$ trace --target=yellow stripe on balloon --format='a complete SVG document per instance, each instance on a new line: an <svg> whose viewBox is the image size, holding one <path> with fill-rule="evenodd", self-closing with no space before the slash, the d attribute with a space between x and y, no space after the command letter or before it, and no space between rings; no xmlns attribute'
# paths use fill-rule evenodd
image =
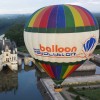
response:
<svg viewBox="0 0 100 100"><path fill-rule="evenodd" d="M35 20L40 12L45 8L43 8L37 12L33 17L30 22L28 27L33 27L33 25L35 21Z"/></svg>
<svg viewBox="0 0 100 100"><path fill-rule="evenodd" d="M73 69L73 65L69 65L68 68L65 73L63 77L64 79L68 73Z"/></svg>
<svg viewBox="0 0 100 100"><path fill-rule="evenodd" d="M41 63L39 61L38 64L39 64L41 68L43 68L44 71L46 71L43 67Z"/></svg>
<svg viewBox="0 0 100 100"><path fill-rule="evenodd" d="M84 25L84 23L82 18L78 11L73 7L70 5L68 5L68 7L71 11L74 18L75 23L75 27L85 26Z"/></svg>

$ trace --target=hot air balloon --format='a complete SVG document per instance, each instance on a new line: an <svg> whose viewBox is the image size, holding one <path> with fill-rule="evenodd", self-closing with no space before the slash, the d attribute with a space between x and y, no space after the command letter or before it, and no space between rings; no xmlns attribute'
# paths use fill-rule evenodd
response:
<svg viewBox="0 0 100 100"><path fill-rule="evenodd" d="M53 80L58 86L72 73L86 61L86 60L91 58L92 53L94 50L98 42L99 35L98 24L96 19L89 11L82 7L74 5L54 5L50 6L44 7L40 9L33 13L27 22L25 28L24 32L24 36L25 44L28 50L31 55L35 60L36 61L36 65L40 66Z"/></svg>

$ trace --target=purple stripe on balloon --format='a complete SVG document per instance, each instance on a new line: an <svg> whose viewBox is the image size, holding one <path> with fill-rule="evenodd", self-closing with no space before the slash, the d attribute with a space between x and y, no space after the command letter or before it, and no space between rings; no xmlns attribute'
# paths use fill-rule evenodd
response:
<svg viewBox="0 0 100 100"><path fill-rule="evenodd" d="M50 64L52 71L55 77L56 79L57 77L56 66L54 64Z"/></svg>
<svg viewBox="0 0 100 100"><path fill-rule="evenodd" d="M58 6L55 6L52 10L49 17L47 28L56 28L57 15L57 12Z"/></svg>

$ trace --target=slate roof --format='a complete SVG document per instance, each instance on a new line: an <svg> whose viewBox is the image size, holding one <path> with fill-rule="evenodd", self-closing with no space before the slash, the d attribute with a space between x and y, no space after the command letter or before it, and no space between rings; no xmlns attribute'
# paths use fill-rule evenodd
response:
<svg viewBox="0 0 100 100"><path fill-rule="evenodd" d="M11 51L12 53L13 51L16 47L16 44L13 40L12 42L8 39L5 40L4 38L4 46L3 44L3 40L0 40L0 51L4 50L5 52L5 47L8 46L8 47Z"/></svg>

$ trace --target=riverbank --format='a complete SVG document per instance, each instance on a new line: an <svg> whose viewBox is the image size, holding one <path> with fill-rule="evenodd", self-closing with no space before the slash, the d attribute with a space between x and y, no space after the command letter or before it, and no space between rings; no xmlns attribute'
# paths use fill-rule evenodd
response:
<svg viewBox="0 0 100 100"><path fill-rule="evenodd" d="M80 77L82 76L76 77L69 77L66 79L64 79L66 80L62 83L63 87L62 93L56 92L54 90L54 82L49 78L42 78L41 81L42 84L46 90L50 95L52 99L50 100L65 100L63 96L61 95L64 91L65 95L63 94L67 99L72 97L70 95L70 94L67 93L67 90L65 94L65 90L69 88L71 86L75 87L76 89L79 88L77 89L81 88L80 89L85 88L89 89L87 88L100 88L100 75L93 75L91 76L84 76Z"/></svg>

